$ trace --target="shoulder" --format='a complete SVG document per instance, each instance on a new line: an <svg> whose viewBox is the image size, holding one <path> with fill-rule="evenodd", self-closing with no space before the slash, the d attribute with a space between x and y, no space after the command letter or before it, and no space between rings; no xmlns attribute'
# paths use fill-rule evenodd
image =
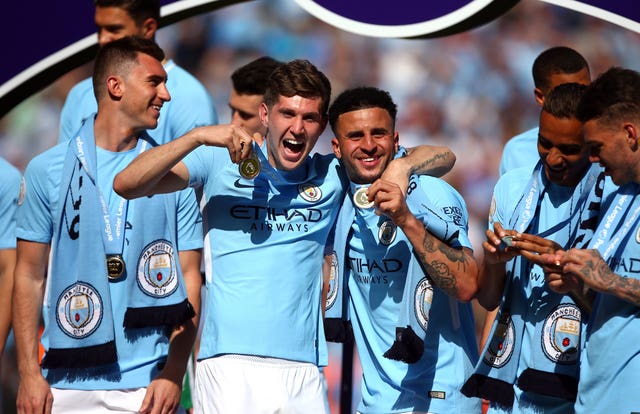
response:
<svg viewBox="0 0 640 414"><path fill-rule="evenodd" d="M411 177L408 192L408 198L414 198L419 196L428 200L436 200L444 198L454 198L462 200L461 194L450 184L440 178L427 175L415 176L415 175Z"/></svg>
<svg viewBox="0 0 640 414"><path fill-rule="evenodd" d="M82 97L89 96L94 99L93 91L93 87L92 78L89 77L81 81L72 87L69 91L67 97L66 102L69 102L73 100L81 99Z"/></svg>
<svg viewBox="0 0 640 414"><path fill-rule="evenodd" d="M333 153L325 154L315 153L309 160L312 170L316 175L325 176L329 179L338 182L340 182L343 187L348 185L348 178L340 162Z"/></svg>
<svg viewBox="0 0 640 414"><path fill-rule="evenodd" d="M523 166L523 168L518 168L508 171L498 179L493 191L489 217L493 217L498 212L498 217L502 220L507 218L502 215L507 215L512 213L524 192L526 187L531 178L534 170Z"/></svg>
<svg viewBox="0 0 640 414"><path fill-rule="evenodd" d="M509 139L505 145L505 149L515 147L533 142L537 142L539 130L539 128L537 127L526 131L514 136L510 139Z"/></svg>
<svg viewBox="0 0 640 414"><path fill-rule="evenodd" d="M65 141L67 142L60 143L36 156L29 162L25 171L25 177L30 176L43 174L48 174L50 170L57 167L62 168L62 164L70 141Z"/></svg>
<svg viewBox="0 0 640 414"><path fill-rule="evenodd" d="M19 170L14 166L3 158L0 158L0 173L3 178L2 183L13 183L21 181L21 174Z"/></svg>
<svg viewBox="0 0 640 414"><path fill-rule="evenodd" d="M188 96L189 98L198 97L210 99L210 95L204 85L194 76L176 64L172 61L169 61L166 66L168 70L168 77L167 86L172 97L172 98L180 96Z"/></svg>
<svg viewBox="0 0 640 414"><path fill-rule="evenodd" d="M407 203L410 209L414 214L418 214L427 210L434 212L441 212L447 215L452 215L464 217L468 216L467 207L463 197L455 188L444 180L440 178L425 175L423 176L412 176L410 180L409 187L407 193Z"/></svg>
<svg viewBox="0 0 640 414"><path fill-rule="evenodd" d="M522 168L517 168L507 171L504 175L500 176L495 186L494 193L496 188L501 190L509 188L513 191L510 192L521 190L524 186L530 180L533 173L533 169L528 167L520 167Z"/></svg>

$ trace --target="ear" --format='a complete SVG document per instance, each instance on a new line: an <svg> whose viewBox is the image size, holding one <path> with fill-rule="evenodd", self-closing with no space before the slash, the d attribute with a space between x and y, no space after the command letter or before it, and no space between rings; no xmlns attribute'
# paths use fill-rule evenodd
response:
<svg viewBox="0 0 640 414"><path fill-rule="evenodd" d="M118 76L113 75L108 77L106 81L107 87L108 92L110 96L116 99L120 99L124 93L124 83L122 78Z"/></svg>
<svg viewBox="0 0 640 414"><path fill-rule="evenodd" d="M262 125L268 128L268 109L267 104L263 102L260 106L259 111L259 115Z"/></svg>
<svg viewBox="0 0 640 414"><path fill-rule="evenodd" d="M154 18L148 17L143 23L141 27L141 33L142 37L149 39L153 39L158 28L158 23Z"/></svg>
<svg viewBox="0 0 640 414"><path fill-rule="evenodd" d="M543 106L544 98L544 94L540 88L535 88L534 91L534 96L537 103L541 108Z"/></svg>
<svg viewBox="0 0 640 414"><path fill-rule="evenodd" d="M638 130L635 125L636 124L630 123L625 123L623 127L626 133L626 138L632 151L637 151L639 147L638 140Z"/></svg>
<svg viewBox="0 0 640 414"><path fill-rule="evenodd" d="M394 145L394 153L397 153L399 149L399 134L397 130L396 132L395 130L393 139Z"/></svg>
<svg viewBox="0 0 640 414"><path fill-rule="evenodd" d="M333 151L335 155L338 159L341 159L341 153L340 149L339 142L338 138L334 137L331 141Z"/></svg>

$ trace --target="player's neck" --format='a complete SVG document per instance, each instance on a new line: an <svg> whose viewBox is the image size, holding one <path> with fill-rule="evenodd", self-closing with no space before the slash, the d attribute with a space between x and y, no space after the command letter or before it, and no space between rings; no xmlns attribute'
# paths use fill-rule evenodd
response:
<svg viewBox="0 0 640 414"><path fill-rule="evenodd" d="M122 152L127 151L135 147L137 143L137 140L142 131L129 128L123 128L121 123L105 119L98 114L96 117L94 125L94 134L96 146L97 146L108 151L117 152Z"/></svg>

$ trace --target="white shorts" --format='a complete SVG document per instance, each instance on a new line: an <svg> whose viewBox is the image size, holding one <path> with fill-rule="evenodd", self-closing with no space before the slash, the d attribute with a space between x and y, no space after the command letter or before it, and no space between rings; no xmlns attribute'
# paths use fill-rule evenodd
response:
<svg viewBox="0 0 640 414"><path fill-rule="evenodd" d="M146 392L146 388L142 388L118 390L72 390L55 388L51 388L53 399L52 413L68 414L103 413L138 413Z"/></svg>
<svg viewBox="0 0 640 414"><path fill-rule="evenodd" d="M115 390L72 390L55 388L51 388L53 399L52 414L94 414L117 413L125 413L138 414L146 393L147 387L142 388ZM176 414L184 413L184 409L180 406Z"/></svg>
<svg viewBox="0 0 640 414"><path fill-rule="evenodd" d="M194 414L271 414L275 413L286 414L318 414L327 413L321 375L317 366L313 364L279 359L240 355L224 355L199 361L196 367L196 396L194 404Z"/></svg>

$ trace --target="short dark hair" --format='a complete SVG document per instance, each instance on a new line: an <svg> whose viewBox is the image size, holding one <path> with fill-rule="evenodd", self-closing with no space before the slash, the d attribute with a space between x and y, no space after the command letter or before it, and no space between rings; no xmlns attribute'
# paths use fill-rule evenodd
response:
<svg viewBox="0 0 640 414"><path fill-rule="evenodd" d="M535 87L541 89L545 95L550 86L550 79L553 74L573 74L585 69L589 72L589 66L585 58L575 50L569 47L563 46L557 46L547 49L539 54L535 60L532 67L532 73Z"/></svg>
<svg viewBox="0 0 640 414"><path fill-rule="evenodd" d="M326 116L331 94L331 84L327 77L310 62L306 60L297 59L280 65L272 72L268 82L264 97L264 101L268 107L272 107L278 100L280 96L291 97L297 95L307 98L321 98L321 115Z"/></svg>
<svg viewBox="0 0 640 414"><path fill-rule="evenodd" d="M335 134L336 124L339 116L345 113L368 108L380 108L386 110L391 117L394 127L397 113L397 106L388 92L374 87L362 86L343 91L333 102L329 109L329 123Z"/></svg>
<svg viewBox="0 0 640 414"><path fill-rule="evenodd" d="M561 119L569 119L576 118L577 108L587 86L579 83L565 83L557 86L546 95L543 105L542 110L552 115L553 117Z"/></svg>
<svg viewBox="0 0 640 414"><path fill-rule="evenodd" d="M136 36L128 36L117 40L107 43L98 50L94 65L93 81L94 95L98 101L106 92L105 79L114 74L123 74L128 72L134 64L138 62L138 54L143 53L151 56L161 62L162 62L165 56L163 50L152 40Z"/></svg>
<svg viewBox="0 0 640 414"><path fill-rule="evenodd" d="M282 62L276 60L268 56L262 56L238 68L232 73L231 78L233 87L238 94L253 95L264 95L266 90L269 78L272 73Z"/></svg>
<svg viewBox="0 0 640 414"><path fill-rule="evenodd" d="M152 18L159 22L160 20L160 11L161 9L160 0L94 0L94 6L103 8L110 7L120 8L126 11L127 13L136 23L139 27L147 18Z"/></svg>
<svg viewBox="0 0 640 414"><path fill-rule="evenodd" d="M607 123L618 120L623 117L630 117L636 119L640 116L640 73L633 70L619 67L612 67L596 78L586 90L578 107L577 117L582 123L595 119Z"/></svg>

